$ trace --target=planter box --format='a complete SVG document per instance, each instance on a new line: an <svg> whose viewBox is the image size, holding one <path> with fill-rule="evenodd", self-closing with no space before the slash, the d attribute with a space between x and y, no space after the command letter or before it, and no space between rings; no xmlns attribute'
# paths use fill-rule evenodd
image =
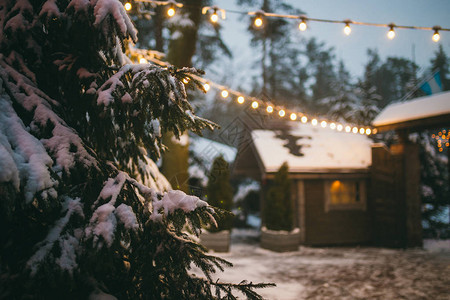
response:
<svg viewBox="0 0 450 300"><path fill-rule="evenodd" d="M212 233L205 231L200 235L200 243L204 246L209 250L212 250L216 252L229 252L230 244L230 231L221 231L216 233Z"/></svg>
<svg viewBox="0 0 450 300"><path fill-rule="evenodd" d="M299 246L301 236L300 234L300 230L297 228L290 232L284 231L276 231L268 230L262 227L261 234L261 240L260 245L262 248L277 252L282 252L297 251Z"/></svg>

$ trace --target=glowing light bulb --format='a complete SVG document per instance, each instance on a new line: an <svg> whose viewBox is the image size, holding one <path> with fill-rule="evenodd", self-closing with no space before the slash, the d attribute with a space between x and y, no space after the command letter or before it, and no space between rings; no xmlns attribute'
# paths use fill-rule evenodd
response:
<svg viewBox="0 0 450 300"><path fill-rule="evenodd" d="M347 36L350 35L351 31L351 29L349 23L346 23L345 27L344 28L344 32Z"/></svg>
<svg viewBox="0 0 450 300"><path fill-rule="evenodd" d="M304 19L302 19L302 20L299 24L299 30L301 31L305 31L307 29L307 25Z"/></svg>
<svg viewBox="0 0 450 300"><path fill-rule="evenodd" d="M269 106L267 106L266 110L268 113L272 113L273 112L273 108L270 104Z"/></svg>
<svg viewBox="0 0 450 300"><path fill-rule="evenodd" d="M440 40L440 36L438 31L436 30L432 37L432 39L434 42L438 42Z"/></svg>
<svg viewBox="0 0 450 300"><path fill-rule="evenodd" d="M371 130L372 129L368 128L366 130L366 135L370 135L371 134Z"/></svg>
<svg viewBox="0 0 450 300"><path fill-rule="evenodd" d="M327 122L326 121L322 121L321 123L321 127L325 128L327 126Z"/></svg>
<svg viewBox="0 0 450 300"><path fill-rule="evenodd" d="M205 91L208 92L210 89L210 85L207 83L206 82L203 86Z"/></svg>
<svg viewBox="0 0 450 300"><path fill-rule="evenodd" d="M244 97L243 96L239 96L237 99L237 101L239 104L243 104L245 101Z"/></svg>
<svg viewBox="0 0 450 300"><path fill-rule="evenodd" d="M304 123L305 123L309 120L308 119L306 116L302 116L301 118L301 122Z"/></svg>
<svg viewBox="0 0 450 300"><path fill-rule="evenodd" d="M254 25L257 27L261 27L263 25L263 21L261 17L256 17L254 21Z"/></svg>
<svg viewBox="0 0 450 300"><path fill-rule="evenodd" d="M337 126L337 130L340 131L344 130L343 129L343 125L339 124Z"/></svg>
<svg viewBox="0 0 450 300"><path fill-rule="evenodd" d="M350 126L346 126L345 128L345 132L349 133L351 131L351 127Z"/></svg>
<svg viewBox="0 0 450 300"><path fill-rule="evenodd" d="M291 113L290 115L290 119L293 121L295 121L297 118L297 114L295 113Z"/></svg>
<svg viewBox="0 0 450 300"><path fill-rule="evenodd" d="M364 128L360 128L359 132L360 134L364 134L365 133L365 129Z"/></svg>
<svg viewBox="0 0 450 300"><path fill-rule="evenodd" d="M167 11L167 15L170 17L173 17L175 14L175 9L174 7L170 7Z"/></svg>
<svg viewBox="0 0 450 300"><path fill-rule="evenodd" d="M278 113L280 117L284 117L285 115L285 111L284 110L280 110Z"/></svg>
<svg viewBox="0 0 450 300"><path fill-rule="evenodd" d="M182 80L184 84L188 84L190 80L188 77L184 77L186 78L182 78L184 79Z"/></svg>
<svg viewBox="0 0 450 300"><path fill-rule="evenodd" d="M394 26L392 25L390 25L390 29L387 34L387 37L392 40L396 35L395 31L394 30Z"/></svg>
<svg viewBox="0 0 450 300"><path fill-rule="evenodd" d="M218 14L216 13L218 12L214 12L210 17L211 22L216 23L218 22L219 18Z"/></svg>
<svg viewBox="0 0 450 300"><path fill-rule="evenodd" d="M221 95L223 98L227 98L229 94L227 90L223 90L221 93Z"/></svg>
<svg viewBox="0 0 450 300"><path fill-rule="evenodd" d="M130 2L126 2L128 3L125 3L124 7L126 11L130 11L132 8L132 4Z"/></svg>
<svg viewBox="0 0 450 300"><path fill-rule="evenodd" d="M358 132L358 128L357 127L353 127L352 132L356 134Z"/></svg>
<svg viewBox="0 0 450 300"><path fill-rule="evenodd" d="M252 104L252 108L256 109L256 107L257 109L259 105L257 101L253 101Z"/></svg>
<svg viewBox="0 0 450 300"><path fill-rule="evenodd" d="M140 58L139 61L140 64L145 64L149 62L144 58Z"/></svg>
<svg viewBox="0 0 450 300"><path fill-rule="evenodd" d="M312 119L311 124L314 126L316 126L318 123L317 119Z"/></svg>
<svg viewBox="0 0 450 300"><path fill-rule="evenodd" d="M336 129L336 124L334 123L332 123L331 122L330 127L332 130Z"/></svg>

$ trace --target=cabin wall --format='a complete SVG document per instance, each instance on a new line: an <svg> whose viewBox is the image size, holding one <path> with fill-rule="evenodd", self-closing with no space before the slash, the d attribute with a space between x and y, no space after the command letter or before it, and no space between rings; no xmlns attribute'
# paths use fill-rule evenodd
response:
<svg viewBox="0 0 450 300"><path fill-rule="evenodd" d="M318 179L307 179L296 183L299 187L303 184L303 195L304 199L297 198L299 203L304 201L304 214L303 243L309 245L331 245L354 244L367 244L370 240L370 216L367 209L332 210L326 211L325 204L325 181ZM300 219L299 223L303 223Z"/></svg>

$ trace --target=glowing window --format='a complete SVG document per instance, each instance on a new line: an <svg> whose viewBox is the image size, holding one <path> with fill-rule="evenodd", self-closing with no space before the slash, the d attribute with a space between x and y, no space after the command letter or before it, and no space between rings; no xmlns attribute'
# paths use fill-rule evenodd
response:
<svg viewBox="0 0 450 300"><path fill-rule="evenodd" d="M326 201L325 206L326 211L330 210L339 209L366 209L365 197L365 186L364 181L360 180L332 180L330 181L326 181L325 188Z"/></svg>

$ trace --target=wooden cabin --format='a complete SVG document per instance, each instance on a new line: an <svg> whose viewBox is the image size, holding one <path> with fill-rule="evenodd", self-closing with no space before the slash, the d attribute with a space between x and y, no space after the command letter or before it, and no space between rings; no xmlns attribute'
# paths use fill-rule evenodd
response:
<svg viewBox="0 0 450 300"><path fill-rule="evenodd" d="M287 162L289 167L289 176L292 181L292 197L294 198L295 226L300 228L301 238L300 244L316 245L366 244L370 242L370 216L368 198L371 158L371 140L365 135L349 133L316 126L292 122L294 127L277 130L264 130L260 129L251 131L248 143L241 143L246 147L239 149L234 168L234 174L251 177L262 182L263 187L268 184L283 162Z"/></svg>

